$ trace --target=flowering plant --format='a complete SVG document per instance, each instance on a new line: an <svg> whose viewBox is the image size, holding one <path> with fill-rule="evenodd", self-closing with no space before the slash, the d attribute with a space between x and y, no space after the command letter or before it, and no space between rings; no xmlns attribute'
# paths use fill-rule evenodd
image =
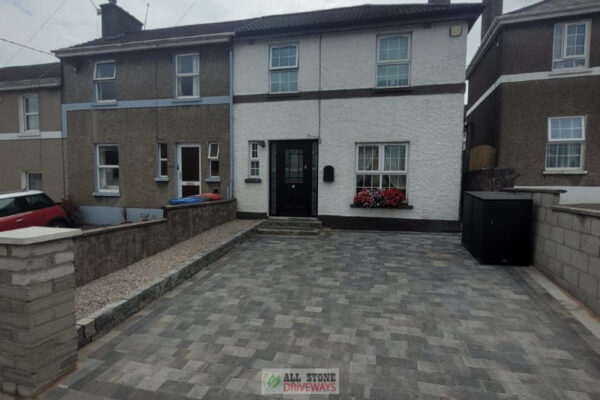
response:
<svg viewBox="0 0 600 400"><path fill-rule="evenodd" d="M386 189L382 190L378 189L361 189L356 195L354 199L354 204L363 208L398 208L406 201L406 197L403 191L391 188L393 189Z"/></svg>

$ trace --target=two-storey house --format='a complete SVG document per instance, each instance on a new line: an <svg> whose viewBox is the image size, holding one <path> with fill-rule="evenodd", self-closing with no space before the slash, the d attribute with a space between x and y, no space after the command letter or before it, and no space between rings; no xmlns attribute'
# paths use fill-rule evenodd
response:
<svg viewBox="0 0 600 400"><path fill-rule="evenodd" d="M64 73L64 95L62 109L63 130L68 142L67 166L69 191L80 206L82 222L104 224L118 223L126 219L134 221L151 216L162 216L161 207L174 198L217 191L225 197L231 196L230 179L230 61L231 57L230 42L235 30L246 22L238 21L150 30L143 30L140 22L116 4L116 0L101 5L102 25L102 38L54 52L62 61Z"/></svg>
<svg viewBox="0 0 600 400"><path fill-rule="evenodd" d="M395 5L368 5L302 13L261 17L237 30L233 43L235 192L241 217L313 216L334 227L416 230L458 230L467 33L481 11L481 4L452 4L448 1L431 1L427 4ZM407 200L403 207L394 209L362 208L353 205L355 194L365 188L396 188L404 193Z"/></svg>
<svg viewBox="0 0 600 400"><path fill-rule="evenodd" d="M596 0L547 0L501 16L502 0L485 0L485 4L482 42L467 71L469 82L469 97L466 109L466 125L468 157L465 185L468 190L479 186L494 186L479 178L483 175L495 181L497 186L539 186L565 188L577 202L599 200L600 172L600 87L600 3ZM505 170L513 170L514 180L504 181Z"/></svg>
<svg viewBox="0 0 600 400"><path fill-rule="evenodd" d="M31 189L46 191L57 202L65 196L63 157L65 153L65 143L61 133L61 63L45 64L0 68L0 192L15 191Z"/></svg>

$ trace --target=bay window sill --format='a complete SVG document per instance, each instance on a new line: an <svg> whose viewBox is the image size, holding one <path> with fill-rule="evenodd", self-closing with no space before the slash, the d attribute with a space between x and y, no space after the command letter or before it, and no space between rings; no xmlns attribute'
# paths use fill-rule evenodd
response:
<svg viewBox="0 0 600 400"><path fill-rule="evenodd" d="M370 208L361 206L356 204L350 204L351 209L352 208L358 208L368 210L398 210L407 209L409 210L414 208L414 206L413 205L405 204L402 205L397 207L374 207Z"/></svg>
<svg viewBox="0 0 600 400"><path fill-rule="evenodd" d="M222 180L218 177L209 177L205 179L206 184L207 183L220 183L221 181Z"/></svg>
<svg viewBox="0 0 600 400"><path fill-rule="evenodd" d="M108 192L96 191L98 192L94 192L91 194L95 197L120 197L120 192Z"/></svg>
<svg viewBox="0 0 600 400"><path fill-rule="evenodd" d="M262 179L260 178L246 178L245 181L245 183L261 183L262 181Z"/></svg>
<svg viewBox="0 0 600 400"><path fill-rule="evenodd" d="M167 177L155 177L154 180L156 182L168 182L169 180L169 178Z"/></svg>
<svg viewBox="0 0 600 400"><path fill-rule="evenodd" d="M116 106L118 104L117 100L105 100L101 101L97 101L96 103L91 104L91 107L95 108L110 107Z"/></svg>
<svg viewBox="0 0 600 400"><path fill-rule="evenodd" d="M542 172L544 176L545 175L586 175L589 173L585 170L569 170L567 169L563 170L559 169L555 170L549 169L547 169Z"/></svg>
<svg viewBox="0 0 600 400"><path fill-rule="evenodd" d="M586 67L580 67L578 68L569 68L559 69L561 68L551 70L549 74L549 75L553 76L560 75L569 75L584 74L591 73L593 69Z"/></svg>

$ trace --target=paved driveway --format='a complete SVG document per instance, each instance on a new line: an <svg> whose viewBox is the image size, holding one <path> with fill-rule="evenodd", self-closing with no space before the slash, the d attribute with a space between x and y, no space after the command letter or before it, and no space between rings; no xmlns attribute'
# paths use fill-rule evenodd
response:
<svg viewBox="0 0 600 400"><path fill-rule="evenodd" d="M59 386L43 396L47 399L261 399L260 369L283 367L339 367L341 395L329 398L350 399L570 399L579 400L600 399L600 343L562 307L519 269L479 266L459 244L459 236L369 232L334 232L317 239L259 237L241 245L224 258L84 350L80 358L81 369L63 380Z"/></svg>

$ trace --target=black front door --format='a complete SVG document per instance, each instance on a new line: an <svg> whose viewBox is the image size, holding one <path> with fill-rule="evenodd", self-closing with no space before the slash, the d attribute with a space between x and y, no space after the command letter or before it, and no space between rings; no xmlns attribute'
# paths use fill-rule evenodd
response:
<svg viewBox="0 0 600 400"><path fill-rule="evenodd" d="M282 141L270 143L271 161L271 215L288 216L311 216L312 212L313 192L313 141Z"/></svg>

